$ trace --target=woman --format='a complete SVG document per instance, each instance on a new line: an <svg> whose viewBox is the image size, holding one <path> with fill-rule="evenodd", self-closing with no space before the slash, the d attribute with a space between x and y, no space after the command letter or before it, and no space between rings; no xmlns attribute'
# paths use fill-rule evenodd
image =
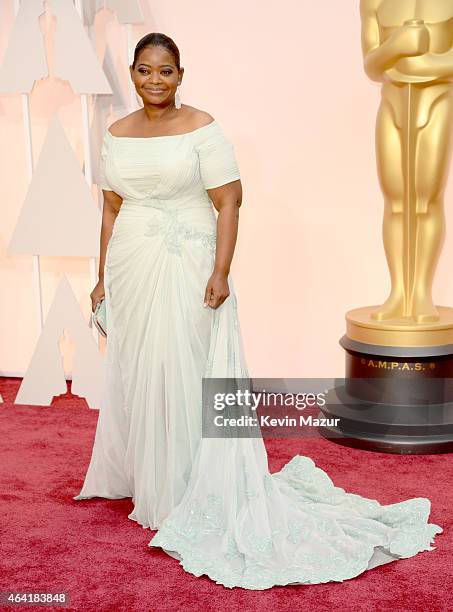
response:
<svg viewBox="0 0 453 612"><path fill-rule="evenodd" d="M386 506L336 488L325 473L308 458L296 455L280 472L270 475L262 438L201 438L202 378L248 378L230 270L236 239L241 192L240 177L232 146L211 114L174 102L183 74L176 44L164 34L152 33L139 40L129 72L145 107L114 123L105 134L102 151L104 201L99 282L91 294L93 308L105 295L108 327L104 403L101 407L90 465L78 500L98 496L108 498L133 497L134 509L128 517L147 528L160 530L149 543L179 559L185 570L197 576L204 574L224 586L263 589L277 585L339 581L353 577L374 566L428 550L440 527L427 523L431 503L424 497Z"/></svg>

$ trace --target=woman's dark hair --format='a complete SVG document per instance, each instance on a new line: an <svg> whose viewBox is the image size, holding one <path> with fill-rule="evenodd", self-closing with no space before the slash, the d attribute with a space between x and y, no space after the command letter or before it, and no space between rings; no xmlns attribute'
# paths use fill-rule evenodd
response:
<svg viewBox="0 0 453 612"><path fill-rule="evenodd" d="M154 32L146 35L140 39L135 48L133 61L132 64L132 68L135 68L138 56L144 48L152 46L159 46L163 47L173 55L177 69L180 70L180 53L178 48L174 41L168 36L162 33Z"/></svg>

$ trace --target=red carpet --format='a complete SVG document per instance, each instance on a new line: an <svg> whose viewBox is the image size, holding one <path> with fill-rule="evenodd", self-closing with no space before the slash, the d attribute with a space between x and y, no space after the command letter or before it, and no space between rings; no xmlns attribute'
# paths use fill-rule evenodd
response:
<svg viewBox="0 0 453 612"><path fill-rule="evenodd" d="M278 470L296 453L308 455L331 476L336 485L387 504L411 497L426 496L432 500L431 521L444 527L444 533L437 536L437 549L372 570L350 581L320 585L279 587L266 591L231 590L215 584L206 577L196 578L184 572L177 562L161 551L146 546L153 533L127 518L132 508L131 499L75 501L71 498L79 492L90 455L98 412L88 408L85 401L68 393L55 399L51 407L21 406L12 404L20 383L18 378L1 378L0 388L5 404L0 404L1 422L2 524L1 591L65 591L70 594L72 610L119 610L243 611L269 609L273 611L412 611L435 612L453 609L451 578L452 557L453 455L396 456L349 449L321 439L267 441L271 473ZM29 610L62 608L27 606Z"/></svg>

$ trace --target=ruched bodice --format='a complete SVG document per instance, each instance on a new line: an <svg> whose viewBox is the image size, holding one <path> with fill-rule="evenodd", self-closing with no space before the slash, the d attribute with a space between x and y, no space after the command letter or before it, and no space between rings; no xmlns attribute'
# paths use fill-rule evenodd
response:
<svg viewBox="0 0 453 612"><path fill-rule="evenodd" d="M200 207L210 205L210 200L206 190L239 179L240 177L232 143L226 138L218 122L215 120L206 125L187 133L174 135L137 138L133 137L116 137L108 129L104 136L101 151L101 166L100 185L102 189L115 191L127 203L133 202L144 206L161 207L165 205L183 207L196 204Z"/></svg>
<svg viewBox="0 0 453 612"><path fill-rule="evenodd" d="M123 198L120 212L115 222L108 250L109 255L114 243L124 235L131 236L133 223L135 235L154 236L155 240L174 254L181 254L183 246L190 241L208 246L211 254L215 248L216 236L216 217L207 190L241 178L239 172L232 143L225 136L218 122L214 119L211 123L186 133L166 136L144 137L118 137L106 130L101 148L100 185L104 190L112 190ZM111 257L107 257L106 267L110 267Z"/></svg>

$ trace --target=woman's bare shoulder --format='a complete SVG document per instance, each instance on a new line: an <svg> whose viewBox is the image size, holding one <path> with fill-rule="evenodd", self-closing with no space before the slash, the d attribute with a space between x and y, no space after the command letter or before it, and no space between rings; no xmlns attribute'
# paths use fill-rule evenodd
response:
<svg viewBox="0 0 453 612"><path fill-rule="evenodd" d="M182 105L186 108L188 127L194 130L204 126L214 121L214 117L206 111L187 105Z"/></svg>
<svg viewBox="0 0 453 612"><path fill-rule="evenodd" d="M134 126L134 122L136 121L138 112L141 112L141 108L117 120L110 125L108 129L112 135L117 136L124 136L128 134Z"/></svg>

